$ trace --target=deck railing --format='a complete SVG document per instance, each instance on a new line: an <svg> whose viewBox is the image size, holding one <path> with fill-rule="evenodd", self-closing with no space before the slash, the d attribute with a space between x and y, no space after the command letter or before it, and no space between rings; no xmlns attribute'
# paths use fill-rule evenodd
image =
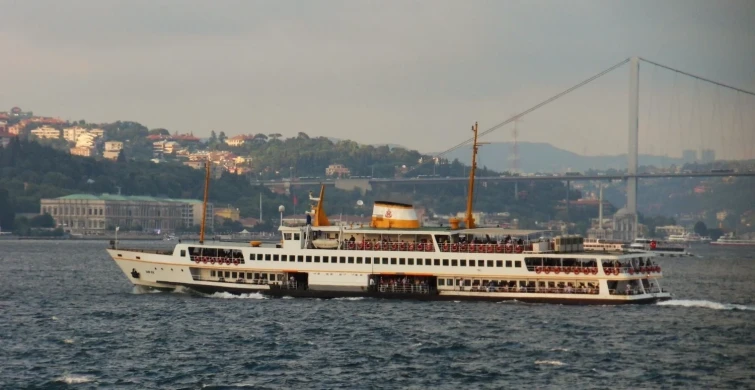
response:
<svg viewBox="0 0 755 390"><path fill-rule="evenodd" d="M484 292L497 292L520 293L565 294L587 294L594 295L599 293L598 287L590 288L586 287L582 288L578 287L511 287L485 286L464 286L463 288L456 286L453 291Z"/></svg>
<svg viewBox="0 0 755 390"><path fill-rule="evenodd" d="M378 287L378 291L382 293L408 293L429 294L430 291L427 285L401 284L379 284Z"/></svg>

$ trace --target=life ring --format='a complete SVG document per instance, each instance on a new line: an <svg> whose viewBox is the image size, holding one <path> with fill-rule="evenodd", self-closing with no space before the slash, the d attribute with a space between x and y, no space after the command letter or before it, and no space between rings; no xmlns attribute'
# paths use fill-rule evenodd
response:
<svg viewBox="0 0 755 390"><path fill-rule="evenodd" d="M357 249L360 250L364 249L364 243L360 242L361 243L357 243Z"/></svg>
<svg viewBox="0 0 755 390"><path fill-rule="evenodd" d="M554 272L555 274L559 274L561 271L561 267L554 267Z"/></svg>
<svg viewBox="0 0 755 390"><path fill-rule="evenodd" d="M427 252L433 251L433 247L431 243L425 243L425 251L429 251Z"/></svg>
<svg viewBox="0 0 755 390"><path fill-rule="evenodd" d="M490 253L494 253L495 249L495 246L491 244L490 243L487 247L487 252Z"/></svg>
<svg viewBox="0 0 755 390"><path fill-rule="evenodd" d="M451 245L451 248L452 252L458 252L458 244L455 243Z"/></svg>
<svg viewBox="0 0 755 390"><path fill-rule="evenodd" d="M578 275L580 272L581 268L579 267L574 267L574 270L573 271L575 275Z"/></svg>
<svg viewBox="0 0 755 390"><path fill-rule="evenodd" d="M402 241L399 245L399 249L402 251L405 251L407 247L407 244L403 242Z"/></svg>
<svg viewBox="0 0 755 390"><path fill-rule="evenodd" d="M201 262L201 258L199 257L194 257L193 260L195 262L198 264Z"/></svg>
<svg viewBox="0 0 755 390"><path fill-rule="evenodd" d="M465 252L467 251L467 245L465 244L461 244L460 247L460 251Z"/></svg>
<svg viewBox="0 0 755 390"><path fill-rule="evenodd" d="M213 264L217 263L216 262L216 257L215 259L214 257L210 259L210 263Z"/></svg>
<svg viewBox="0 0 755 390"><path fill-rule="evenodd" d="M507 244L505 247L505 252L508 253L513 253L513 246L511 244Z"/></svg>
<svg viewBox="0 0 755 390"><path fill-rule="evenodd" d="M545 269L544 269L546 274L549 274L551 272L552 268L553 267L545 267Z"/></svg>
<svg viewBox="0 0 755 390"><path fill-rule="evenodd" d="M448 243L444 243L442 247L443 249L443 251L448 252L450 248L450 245ZM412 243L411 245L413 245Z"/></svg>
<svg viewBox="0 0 755 390"><path fill-rule="evenodd" d="M238 266L240 262L239 259L235 258L233 260L233 264L237 266Z"/></svg>
<svg viewBox="0 0 755 390"><path fill-rule="evenodd" d="M496 252L498 253L502 253L504 252L504 248L503 245L499 244L497 245L496 246Z"/></svg>
<svg viewBox="0 0 755 390"><path fill-rule="evenodd" d="M521 245L517 245L516 248L516 253L522 253L523 251L523 246Z"/></svg>
<svg viewBox="0 0 755 390"><path fill-rule="evenodd" d="M381 250L381 245L382 247L381 243L377 242L379 243L375 243L374 248L376 250Z"/></svg>
<svg viewBox="0 0 755 390"><path fill-rule="evenodd" d="M597 267L593 267L591 270L591 274L595 275L599 272L598 271Z"/></svg>
<svg viewBox="0 0 755 390"><path fill-rule="evenodd" d="M208 261L208 257L203 257L202 262L203 260L203 262L205 265Z"/></svg>
<svg viewBox="0 0 755 390"><path fill-rule="evenodd" d="M355 243L353 242L349 242L348 247L348 249L352 250L355 249Z"/></svg>
<svg viewBox="0 0 755 390"><path fill-rule="evenodd" d="M413 243L409 243L408 246L408 250L410 251L414 251L415 249L415 244Z"/></svg>
<svg viewBox="0 0 755 390"><path fill-rule="evenodd" d="M650 248L653 250L655 250L657 246L657 244L655 240L654 240L650 242Z"/></svg>
<svg viewBox="0 0 755 390"><path fill-rule="evenodd" d="M629 270L629 274L632 275L634 274L634 269L630 267Z"/></svg>
<svg viewBox="0 0 755 390"><path fill-rule="evenodd" d="M396 243L392 243L391 246L391 250L396 251L398 248L398 244Z"/></svg>
<svg viewBox="0 0 755 390"><path fill-rule="evenodd" d="M232 264L231 263L231 259L230 258L226 258L225 260L225 264L228 265Z"/></svg>
<svg viewBox="0 0 755 390"><path fill-rule="evenodd" d="M365 245L365 249L367 250L371 250L372 248L372 243L370 242L366 242Z"/></svg>
<svg viewBox="0 0 755 390"><path fill-rule="evenodd" d="M564 267L564 273L567 274L571 273L571 267Z"/></svg>
<svg viewBox="0 0 755 390"><path fill-rule="evenodd" d="M543 267L539 266L535 268L535 272L538 274L540 274L542 272L542 268Z"/></svg>

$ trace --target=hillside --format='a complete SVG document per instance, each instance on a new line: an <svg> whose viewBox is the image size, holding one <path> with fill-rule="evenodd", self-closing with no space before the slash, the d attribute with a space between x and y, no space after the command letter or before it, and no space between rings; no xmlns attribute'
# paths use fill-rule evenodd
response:
<svg viewBox="0 0 755 390"><path fill-rule="evenodd" d="M561 149L547 143L519 142L518 146L519 150L519 167L522 172L565 172L570 170L577 172L593 169L603 170L610 169L627 169L627 155L601 156L585 156ZM480 148L479 157L479 164L495 171L505 171L511 169L512 151L512 144L504 142L487 144ZM639 165L669 166L673 164L681 164L683 160L659 156L639 155ZM462 147L444 156L451 160L457 159L465 164L469 164L471 160L471 147Z"/></svg>

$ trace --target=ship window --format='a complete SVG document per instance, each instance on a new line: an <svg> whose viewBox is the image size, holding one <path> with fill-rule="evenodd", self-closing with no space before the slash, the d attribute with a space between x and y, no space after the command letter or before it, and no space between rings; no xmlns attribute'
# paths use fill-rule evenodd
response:
<svg viewBox="0 0 755 390"><path fill-rule="evenodd" d="M419 258L418 260L417 258L417 263L415 264L419 265L423 265L423 259Z"/></svg>
<svg viewBox="0 0 755 390"><path fill-rule="evenodd" d="M387 265L388 263L388 258L382 258L382 264Z"/></svg>
<svg viewBox="0 0 755 390"><path fill-rule="evenodd" d="M496 263L496 267L503 267L503 261L501 260L497 260Z"/></svg>
<svg viewBox="0 0 755 390"><path fill-rule="evenodd" d="M409 258L408 261L408 263L406 264L410 265L414 265L414 260L413 258Z"/></svg>
<svg viewBox="0 0 755 390"><path fill-rule="evenodd" d="M449 264L449 260L447 259L443 259L442 262L443 266L448 266Z"/></svg>
<svg viewBox="0 0 755 390"><path fill-rule="evenodd" d="M298 233L294 233L294 240L296 241L300 240L300 234Z"/></svg>
<svg viewBox="0 0 755 390"><path fill-rule="evenodd" d="M521 268L521 261L515 261L514 265L515 265L516 268Z"/></svg>
<svg viewBox="0 0 755 390"><path fill-rule="evenodd" d="M478 260L477 263L478 263L478 267L484 267L485 265L485 261L483 260Z"/></svg>
<svg viewBox="0 0 755 390"><path fill-rule="evenodd" d="M233 271L235 272L232 272L232 274L231 278L235 279L236 278L238 277L237 272Z"/></svg>
<svg viewBox="0 0 755 390"><path fill-rule="evenodd" d="M265 254L265 259L266 261L270 261L271 259L271 255L269 254Z"/></svg>
<svg viewBox="0 0 755 390"><path fill-rule="evenodd" d="M348 257L348 263L350 264L354 264L354 257Z"/></svg>
<svg viewBox="0 0 755 390"><path fill-rule="evenodd" d="M371 264L371 258L367 257L364 259L365 263L366 264Z"/></svg>
<svg viewBox="0 0 755 390"><path fill-rule="evenodd" d="M249 260L254 260L255 258L255 254L251 253L253 254L250 254L249 258L251 259Z"/></svg>
<svg viewBox="0 0 755 390"><path fill-rule="evenodd" d="M321 259L320 256L314 256L314 262L316 263L320 263Z"/></svg>
<svg viewBox="0 0 755 390"><path fill-rule="evenodd" d="M487 267L494 267L494 261L492 260L488 260L487 263Z"/></svg>
<svg viewBox="0 0 755 390"><path fill-rule="evenodd" d="M467 261L465 260L460 260L459 263L460 261L460 266L467 266Z"/></svg>
<svg viewBox="0 0 755 390"><path fill-rule="evenodd" d="M451 266L458 266L458 260L451 260Z"/></svg>
<svg viewBox="0 0 755 390"><path fill-rule="evenodd" d="M322 262L324 263L328 263L328 258L329 260L328 256L323 256L322 258Z"/></svg>
<svg viewBox="0 0 755 390"><path fill-rule="evenodd" d="M247 273L246 275L246 279L253 279L252 273Z"/></svg>
<svg viewBox="0 0 755 390"><path fill-rule="evenodd" d="M257 254L257 260L262 261L263 259L263 254Z"/></svg>
<svg viewBox="0 0 755 390"><path fill-rule="evenodd" d="M362 264L363 263L363 259L361 257L357 257L356 259L356 263L358 264Z"/></svg>
<svg viewBox="0 0 755 390"><path fill-rule="evenodd" d="M399 258L399 265L406 265L406 259L404 258Z"/></svg>
<svg viewBox="0 0 755 390"><path fill-rule="evenodd" d="M273 257L273 261L279 261L279 256L278 254L274 254Z"/></svg>
<svg viewBox="0 0 755 390"><path fill-rule="evenodd" d="M436 266L440 266L440 259L434 259L434 265Z"/></svg>
<svg viewBox="0 0 755 390"><path fill-rule="evenodd" d="M260 279L260 274L258 273L254 273L254 279Z"/></svg>
<svg viewBox="0 0 755 390"><path fill-rule="evenodd" d="M306 261L307 263L311 263L312 261L312 256L306 256L305 262Z"/></svg>
<svg viewBox="0 0 755 390"><path fill-rule="evenodd" d="M180 256L183 257L187 256L186 255L186 250L183 250L183 248L180 252Z"/></svg>
<svg viewBox="0 0 755 390"><path fill-rule="evenodd" d="M224 274L225 277L228 278L230 277L230 271L225 271Z"/></svg>
<svg viewBox="0 0 755 390"><path fill-rule="evenodd" d="M297 256L297 262L303 262L304 259L302 255L298 255L300 256Z"/></svg>
<svg viewBox="0 0 755 390"><path fill-rule="evenodd" d="M445 284L445 279L438 279L438 286L444 286Z"/></svg>
<svg viewBox="0 0 755 390"><path fill-rule="evenodd" d="M464 286L468 286L467 287L471 286L471 280L467 279L466 279L462 282L464 282Z"/></svg>
<svg viewBox="0 0 755 390"><path fill-rule="evenodd" d="M341 256L339 259L339 263L346 263L346 257Z"/></svg>
<svg viewBox="0 0 755 390"><path fill-rule="evenodd" d="M214 277L216 275L216 271L215 270L211 270L210 275L212 277Z"/></svg>
<svg viewBox="0 0 755 390"><path fill-rule="evenodd" d="M391 262L390 260L391 265L396 265L397 263L397 259L395 258L391 258Z"/></svg>
<svg viewBox="0 0 755 390"><path fill-rule="evenodd" d="M510 268L511 266L512 268L512 262L511 260L507 260L505 264L505 266Z"/></svg>
<svg viewBox="0 0 755 390"><path fill-rule="evenodd" d="M292 234L290 233L284 233L284 240L291 240L292 236Z"/></svg>
<svg viewBox="0 0 755 390"><path fill-rule="evenodd" d="M283 262L287 261L287 255L281 255L281 261L285 261Z"/></svg>

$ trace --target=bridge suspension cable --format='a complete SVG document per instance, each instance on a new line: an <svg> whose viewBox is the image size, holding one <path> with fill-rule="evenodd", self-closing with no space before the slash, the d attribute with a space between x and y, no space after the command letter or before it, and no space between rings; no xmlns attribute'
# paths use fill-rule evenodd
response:
<svg viewBox="0 0 755 390"><path fill-rule="evenodd" d="M620 67L630 61L630 57L620 62L581 82L555 95L528 109L523 111L500 123L480 133L477 138L479 138L499 129L504 126L562 97L603 76ZM434 157L441 157L472 142L474 138L470 138L444 151L435 155ZM433 160L430 159L425 162L419 164L407 171L410 172L425 164Z"/></svg>
<svg viewBox="0 0 755 390"><path fill-rule="evenodd" d="M683 71L664 65L658 63L641 57L639 59L644 62L678 73L700 80L733 90L746 94L755 96L755 92L748 91L740 88L735 87L712 80L699 76Z"/></svg>

